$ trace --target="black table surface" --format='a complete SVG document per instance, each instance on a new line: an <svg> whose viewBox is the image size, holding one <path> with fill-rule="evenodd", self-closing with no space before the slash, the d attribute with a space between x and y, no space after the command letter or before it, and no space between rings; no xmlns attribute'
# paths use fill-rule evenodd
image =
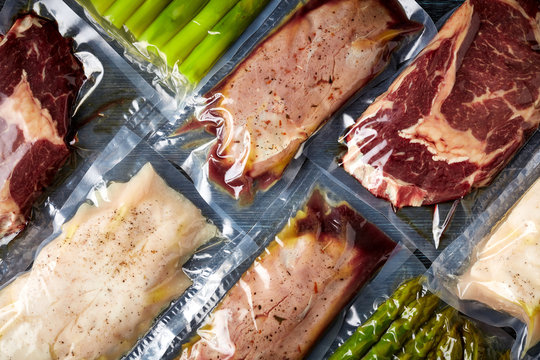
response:
<svg viewBox="0 0 540 360"><path fill-rule="evenodd" d="M438 1L420 0L416 0L426 11L432 18L434 22L437 22L443 15L463 2L463 0L446 0Z"/></svg>

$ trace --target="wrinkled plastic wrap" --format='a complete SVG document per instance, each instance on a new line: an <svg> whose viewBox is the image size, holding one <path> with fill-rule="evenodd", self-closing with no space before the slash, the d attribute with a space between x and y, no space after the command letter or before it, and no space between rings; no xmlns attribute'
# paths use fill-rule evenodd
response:
<svg viewBox="0 0 540 360"><path fill-rule="evenodd" d="M408 18L393 22L385 28L378 22L362 21L362 25L372 31L348 49L346 59L355 58L363 71L334 75L322 58L309 59L307 69L315 78L294 78L285 85L299 85L289 95L303 122L301 131L270 134L273 114L293 117L276 88L286 78L272 75L260 84L274 89L275 94L257 94L257 87L242 85L242 70L278 64L283 51L272 47L272 42L289 24L298 25L298 54L318 55L318 44L328 53L334 44L350 43L349 24L329 33L322 23L311 35L305 19L335 21L330 10L321 17L313 15L322 2L316 1L302 8L299 0L272 1L197 86L192 86L152 51L142 55L133 47L131 35L99 21L94 28L82 20L85 10L73 1L41 0L29 4L37 14L58 20L61 34L75 39L75 55L83 63L87 79L74 106L72 144L75 153L35 209L30 226L15 240L0 249L0 318L6 320L0 328L0 356L20 351L20 358L36 358L47 349L44 357L98 357L136 359L173 359L183 354L221 353L258 351L314 359L327 358L381 302L381 296L390 296L401 281L424 272L424 268L410 251L427 263L423 253L433 260L439 252L426 240L449 242L441 234L449 226L454 234L493 204L475 228L487 226L505 215L498 197L520 196L525 188L508 186L529 177L530 159L540 141L537 133L486 190L473 192L460 202L401 209L396 213L388 203L374 197L334 161L342 155L337 140L371 102L389 86L396 71L419 52L435 34L435 26L414 0L399 0ZM270 106L250 110L268 120L260 134L251 133L250 122L243 124L226 115L244 111L251 96ZM470 316L496 326L513 326L524 345L524 325L509 316L491 312L486 316L464 310ZM0 13L0 26L7 31L13 16L28 2L8 0ZM467 256L448 265L454 272L472 252L473 246L462 239L478 230L472 228L456 241ZM244 148L247 143L261 146L267 139L283 141L284 146L259 153ZM163 216L175 229L153 238L162 229L151 223ZM478 324L502 344L509 343L504 333ZM345 0L323 2L329 8L355 4ZM457 299L441 291L444 301L463 309ZM184 109L182 101L190 93L206 96L194 96ZM371 0L370 12L380 10L380 3ZM410 20L424 25L423 31L414 34L415 26ZM447 336L446 348L459 341ZM267 154L263 162L254 161L255 155ZM128 234L131 241L115 241L123 234ZM160 204L140 206L150 198ZM332 62L332 70L349 68ZM240 331L237 324L246 325L247 335ZM190 244L177 246L177 237ZM57 333L51 341L46 329ZM452 273L445 267L441 279ZM131 84L120 92L118 84ZM145 239L133 232L141 228ZM261 170L260 163L274 164Z"/></svg>
<svg viewBox="0 0 540 360"><path fill-rule="evenodd" d="M205 96L192 98L184 114L162 128L149 140L160 153L183 168L190 176L205 199L219 205L231 213L251 212L261 214L293 179L304 160L301 154L303 142L322 126L328 117L386 67L387 62L409 57L416 53L433 31L433 25L421 8L412 1L393 2L385 5L374 1L368 8L358 8L356 2L341 0L322 3L317 1L299 10L285 24L281 24L283 16L269 19L254 36L230 62L236 68L231 74L232 66L219 72L215 77L230 75L215 87L213 80L199 92ZM287 15L293 8L290 2L285 2L276 8ZM388 20L387 26L371 19L374 15ZM333 46L335 35L344 51ZM414 32L421 23L428 30ZM322 13L335 11L336 16L326 17ZM335 53L339 60L334 66L331 54ZM359 64L361 71L351 71L355 64ZM405 15L400 13L399 4L405 9ZM273 28L280 25L279 29L272 33ZM349 16L341 15L344 10Z"/></svg>
<svg viewBox="0 0 540 360"><path fill-rule="evenodd" d="M0 56L2 60L2 80L0 84L1 102L0 106L2 134L2 170L0 175L2 183L1 194L0 237L15 234L24 228L32 205L42 190L52 182L52 178L62 166L69 155L67 143L72 107L85 79L82 63L73 55L72 40L61 36L54 22L33 14L26 14L17 18L12 27L3 37L0 47Z"/></svg>
<svg viewBox="0 0 540 360"><path fill-rule="evenodd" d="M519 336L513 347L513 358L518 358L539 341L538 332L538 221L538 178L540 174L540 155L537 151L527 166L473 224L440 255L430 271L430 287L441 294L446 301L470 316L497 326L512 326ZM538 346L529 353L538 356Z"/></svg>
<svg viewBox="0 0 540 360"><path fill-rule="evenodd" d="M74 8L78 8L82 5L87 18L98 28L105 37L114 40L114 48L134 65L149 82L164 95L170 94L180 103L196 89L205 85L234 55L268 17L284 16L275 8L282 5L280 0L247 1L203 1L199 0L187 2L171 1L149 1L119 2L103 11L103 5L95 6L88 0L69 0L68 4Z"/></svg>
<svg viewBox="0 0 540 360"><path fill-rule="evenodd" d="M177 357L189 341L199 339L189 352L185 348L184 357L208 356L227 353L236 347L235 356L245 355L253 351L251 340L258 348L256 353L266 354L269 358L284 351L290 351L291 357L320 358L328 348L318 349L321 344L329 345L329 340L324 340L330 333L326 331L340 311L364 283L369 280L390 254L398 241L407 242L406 238L381 216L373 212L330 178L320 173L314 165L308 162L301 169L298 181L274 202L248 234L258 246L249 258L232 274L221 280L221 286L214 292L195 298L191 305L200 308L192 323L180 332L165 355L166 360ZM303 329L297 332L292 328ZM314 344L315 350L309 351Z"/></svg>
<svg viewBox="0 0 540 360"><path fill-rule="evenodd" d="M380 358L390 358L389 354L384 352L393 349L394 355L401 359L412 357L429 358L438 355L442 358L474 358L473 353L482 354L487 358L497 358L509 349L513 340L511 336L502 330L477 322L472 322L429 294L423 284L426 268L407 248L398 248L375 279L360 292L344 316L343 324L325 357L334 360L360 358L366 355L368 359L376 355ZM415 314L412 309L421 307L419 314L432 313L422 325L419 320L410 316ZM405 318L411 319L406 331L403 322ZM424 304L415 300L431 296ZM388 346L380 346L384 342Z"/></svg>
<svg viewBox="0 0 540 360"><path fill-rule="evenodd" d="M131 357L159 358L159 341L151 348L147 343L157 337L161 342L175 335L175 329L191 318L189 312L182 305L202 289L213 288L207 279L212 275L219 277L237 266L237 262L244 258L243 251L251 252L252 242L234 223L216 208L211 208L200 198L187 178L143 142L139 136L124 126L109 145L112 151L104 151L84 175L54 219L54 233L44 241L30 270L18 276L0 290L0 316L4 325L1 329L2 356L17 358L54 358L52 354L65 358L118 358L134 346L138 338L148 332L157 315L165 309L151 331L134 351ZM21 338L19 334L26 329L33 329Z"/></svg>
<svg viewBox="0 0 540 360"><path fill-rule="evenodd" d="M18 95L15 102L4 94L2 116L9 125L3 133L4 144L3 158L9 159L3 169L3 199L7 202L17 198L24 204L21 208L29 223L24 230L12 241L16 233L5 237L0 242L0 284L28 267L40 242L50 233L52 216L63 203L84 172L126 121L122 115L143 94L153 100L153 90L96 32L63 3L58 1L21 1L11 0L4 3L0 12L0 28L4 34L11 28L15 19L30 12L43 19L39 27L28 18L19 28L24 36L14 38L10 34L3 44L6 53L3 57L3 83L11 97ZM120 92L115 87L120 81L131 85ZM16 177L25 179L16 186ZM12 194L5 193L10 185ZM21 125L24 131L17 132ZM82 75L86 79L80 84ZM23 126L22 119L27 121Z"/></svg>
<svg viewBox="0 0 540 360"><path fill-rule="evenodd" d="M385 215L397 226L409 228L408 233L420 250L432 260L452 239L443 234L447 229L449 233L458 233L481 213L528 160L540 140L534 132L538 124L538 110L534 105L538 92L534 76L539 66L537 49L538 25L533 22L535 9L532 4L524 10L516 22L502 15L497 17L497 22L513 23L504 34L480 24L480 18L508 13L506 6L497 2L479 2L475 8L487 7L492 10L474 12L467 6L443 27L450 14L441 19L441 34L431 43L417 60L403 67L391 78L376 85L345 110L311 142L306 151L307 156L348 186ZM484 45L491 42L497 47L513 47L523 55L505 57L500 50L491 56ZM485 95L479 90L473 95L468 91L481 82L478 88L501 89ZM443 51L436 51L440 49L455 50L457 62L444 62L448 58ZM405 206L431 202L424 199L423 195L438 197L431 200L437 205L415 207ZM441 77L427 75L436 71L425 67L428 59L440 71ZM445 77L445 88L435 92L430 89ZM476 126L479 116L493 116L493 121L482 121L483 126ZM348 148L338 145L334 134L341 132L341 140ZM479 26L485 27L484 37L476 37ZM398 209L385 200L377 198L372 194L385 198L391 198ZM488 186L482 190L474 189L469 195L472 186ZM490 58L485 64L476 59L483 57ZM422 116L413 115L416 110L429 115ZM459 84L453 88L455 71ZM462 200L440 202L464 196ZM352 177L349 173L361 180L364 186ZM415 186L415 178L424 185ZM511 157L522 147L516 157ZM510 66L511 70L505 70L504 66ZM510 78L501 82L505 75ZM461 139L469 139L461 144ZM441 70L450 66L448 71Z"/></svg>

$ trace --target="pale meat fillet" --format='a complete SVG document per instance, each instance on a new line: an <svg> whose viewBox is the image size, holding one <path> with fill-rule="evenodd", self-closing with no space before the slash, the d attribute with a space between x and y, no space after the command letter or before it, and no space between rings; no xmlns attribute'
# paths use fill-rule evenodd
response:
<svg viewBox="0 0 540 360"><path fill-rule="evenodd" d="M253 192L255 187L266 189L280 178L285 168L303 143L352 95L380 72L388 62L390 52L397 47L402 35L419 29L421 25L409 21L397 1L363 0L332 0L328 1L314 1L301 10L286 24L256 48L252 54L208 96L211 103L197 118L208 125L217 133L217 141L209 156L210 177L237 198Z"/></svg>
<svg viewBox="0 0 540 360"><path fill-rule="evenodd" d="M433 40L381 96L369 107L344 138L348 150L342 160L344 168L357 179L373 194L388 200L397 207L431 204L456 199L466 195L473 188L487 185L540 124L540 26L538 22L540 15L537 0L467 0L452 16Z"/></svg>
<svg viewBox="0 0 540 360"><path fill-rule="evenodd" d="M30 14L19 17L9 31L0 41L0 236L13 235L24 227L34 200L39 196L44 187L48 186L69 155L69 149L65 142L70 124L71 108L85 77L82 65L72 52L72 40L63 38L55 22Z"/></svg>
<svg viewBox="0 0 540 360"><path fill-rule="evenodd" d="M98 200L96 205L83 204L73 218L63 225L62 233L40 251L31 270L17 278L0 291L0 360L80 359L116 359L133 346L138 337L145 333L158 313L189 286L192 281L182 272L182 265L198 247L216 235L216 228L207 221L193 204L171 188L156 173L148 163L128 183L116 183L109 186L105 195L103 191L94 193Z"/></svg>
<svg viewBox="0 0 540 360"><path fill-rule="evenodd" d="M309 201L305 210L298 213L255 261L212 313L207 324L198 330L196 339L185 346L180 359L300 359L305 357L312 346L341 309L386 260L395 245L387 236L345 204L333 208L326 204L320 192L316 191Z"/></svg>
<svg viewBox="0 0 540 360"><path fill-rule="evenodd" d="M472 264L464 274L458 278L458 293L460 298L479 301L494 309L507 312L525 322L528 327L527 337L525 348L529 349L540 341L540 265L539 261L540 257L540 179L535 183L497 226L489 237L480 243L475 251Z"/></svg>

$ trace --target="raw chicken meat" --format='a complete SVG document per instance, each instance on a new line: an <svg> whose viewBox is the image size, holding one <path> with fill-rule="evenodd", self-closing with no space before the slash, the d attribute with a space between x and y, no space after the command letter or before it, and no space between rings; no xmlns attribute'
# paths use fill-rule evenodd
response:
<svg viewBox="0 0 540 360"><path fill-rule="evenodd" d="M182 265L196 249L216 235L218 230L206 220L192 203L171 188L157 174L148 163L129 182L112 184L107 190L106 199L99 196L104 192L95 192L99 202L95 205L83 204L71 220L63 224L62 233L39 252L30 271L20 276L0 291L0 360L117 359L134 345L137 338L145 333L161 310L192 284L182 270Z"/></svg>

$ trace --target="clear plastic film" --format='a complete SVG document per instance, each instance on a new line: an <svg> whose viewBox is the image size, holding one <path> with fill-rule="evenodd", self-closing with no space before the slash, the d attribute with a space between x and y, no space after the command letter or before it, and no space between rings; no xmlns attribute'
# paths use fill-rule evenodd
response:
<svg viewBox="0 0 540 360"><path fill-rule="evenodd" d="M230 64L238 66L231 73L220 71L216 77L228 75L219 83L212 81L199 92L203 96L191 98L183 115L163 128L151 141L159 152L183 168L195 182L205 198L233 211L242 204L246 211L261 212L279 195L295 175L304 160L301 155L303 143L323 125L325 121L366 84L380 73L394 57L408 57L410 52L415 52L424 37L421 25L431 30L433 26L427 15L412 1L372 2L362 7L358 1L337 0L326 2L314 1L300 8L287 1L276 8L284 14L291 14L285 23L286 15L269 19L243 49L242 56L235 56ZM410 6L423 15L410 20ZM233 204L235 199L240 205Z"/></svg>
<svg viewBox="0 0 540 360"><path fill-rule="evenodd" d="M136 67L140 69L144 77L164 94L170 94L180 103L195 89L204 85L235 53L244 42L250 38L264 20L271 16L275 16L274 11L279 4L279 0L252 1L248 0L196 0L192 1L164 0L111 1L93 0L69 0L70 7L78 8L82 5L87 16L101 31L106 38L115 40L115 48Z"/></svg>
<svg viewBox="0 0 540 360"><path fill-rule="evenodd" d="M440 33L414 61L401 68L396 75L377 84L339 115L340 121L334 121L313 140L306 152L307 156L370 202L398 226L410 227L410 238L417 238L417 247L431 259L443 248L494 199L515 173L529 159L539 140L537 135L528 141L538 127L538 110L534 105L539 95L535 77L540 64L537 46L540 34L536 19L536 1L525 1L516 7L498 1L467 1L453 16L442 19ZM517 49L511 54L505 55L507 46ZM498 25L506 30L502 32L490 27ZM520 20L515 22L510 13L514 13ZM340 146L335 134L341 132ZM518 157L512 158L521 147ZM476 189L493 184L486 189Z"/></svg>
<svg viewBox="0 0 540 360"><path fill-rule="evenodd" d="M317 169L313 164L307 162L300 171L299 180L277 199L248 234L260 246L237 270L225 279L219 289L199 304L200 311L193 323L178 335L164 358L203 358L215 356L249 357L256 354L265 358L319 358L328 348L320 349L318 343L348 301L378 270L396 246L396 241L406 240L400 232L387 223L383 217L367 208L347 191Z"/></svg>
<svg viewBox="0 0 540 360"><path fill-rule="evenodd" d="M111 151L104 151L84 175L54 219L54 233L42 243L31 269L15 278L0 290L0 317L4 326L0 329L1 358L17 359L90 358L118 359L133 348L139 338L143 338L128 358L160 358L160 343L169 341L183 324L190 320L190 312L182 306L201 289L212 288L211 276L220 277L236 267L244 251L251 253L254 243L219 209L209 207L198 195L191 182L168 162L157 154L136 134L124 127L109 144Z"/></svg>
<svg viewBox="0 0 540 360"><path fill-rule="evenodd" d="M481 358L496 359L510 349L513 338L505 332L482 323L471 321L427 291L423 284L426 267L406 248L402 247L397 249L381 271L357 296L344 316L345 318L334 341L324 358L335 360L339 359L378 358L437 358L460 359Z"/></svg>
<svg viewBox="0 0 540 360"><path fill-rule="evenodd" d="M430 273L430 287L442 295L444 299L468 315L497 326L512 326L518 335L512 351L512 357L516 359L523 357L528 349L531 356L538 356L538 346L534 347L539 342L538 313L539 305L538 260L538 192L540 169L540 155L537 151L525 169L518 173L514 180L486 210L476 221L472 223L460 237L446 249L434 263Z"/></svg>
<svg viewBox="0 0 540 360"><path fill-rule="evenodd" d="M103 38L61 1L9 1L4 2L0 12L0 28L4 34L1 48L3 69L1 89L3 149L2 190L2 239L0 243L0 283L4 283L15 274L27 268L31 263L37 247L52 230L51 221L84 173L126 121L123 115L131 107L137 108L147 101L142 95L157 103L158 97L152 89L108 44ZM118 92L118 84L125 84L125 88Z"/></svg>

